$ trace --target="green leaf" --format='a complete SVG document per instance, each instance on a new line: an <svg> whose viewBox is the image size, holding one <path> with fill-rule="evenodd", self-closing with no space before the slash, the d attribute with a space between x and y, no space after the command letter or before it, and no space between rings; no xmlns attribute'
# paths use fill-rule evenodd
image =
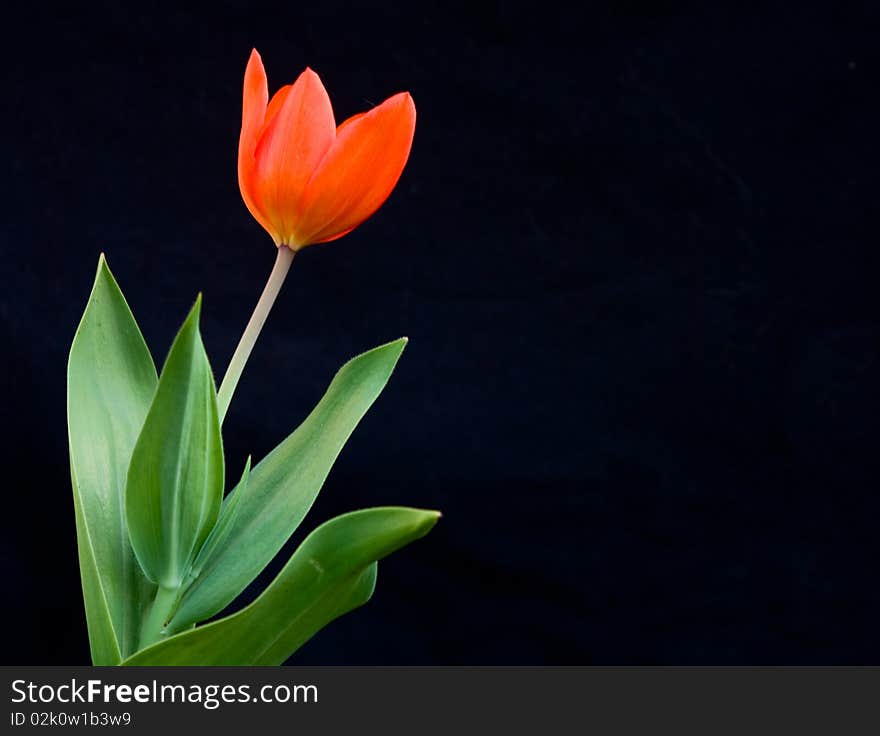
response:
<svg viewBox="0 0 880 736"><path fill-rule="evenodd" d="M173 636L136 653L122 664L141 666L196 665L205 666L279 665L330 621L366 602L371 596L375 582L375 562L429 532L439 518L439 512L397 507L360 510L337 517L325 523L308 536L268 588L251 604L233 615Z"/></svg>
<svg viewBox="0 0 880 736"><path fill-rule="evenodd" d="M199 332L200 296L175 339L160 375L158 387L133 452L127 478L125 509L132 546L147 577L160 586L166 598L181 585L198 551L213 527L218 515L223 495L224 472L223 453L213 377Z"/></svg>
<svg viewBox="0 0 880 736"><path fill-rule="evenodd" d="M248 483L251 465L251 457L248 456L242 476L239 482L223 501L217 522L200 550L192 566L191 579L198 577L204 567L209 564L215 552L225 546L232 523L236 517L240 500Z"/></svg>
<svg viewBox="0 0 880 736"><path fill-rule="evenodd" d="M235 518L231 523L224 542L207 561L200 574L185 592L170 625L170 630L178 630L212 616L227 606L268 564L299 525L312 505L340 451L360 420L385 386L406 344L405 337L360 355L344 365L334 378L324 396L303 423L283 442L255 467L241 496Z"/></svg>
<svg viewBox="0 0 880 736"><path fill-rule="evenodd" d="M145 580L131 549L124 513L124 493L126 473L133 448L156 389L157 381L155 366L133 316L102 254L89 301L72 343L68 365L67 402L70 457L79 560L92 658L95 665L111 665L136 650L140 608L152 593L152 586Z"/></svg>

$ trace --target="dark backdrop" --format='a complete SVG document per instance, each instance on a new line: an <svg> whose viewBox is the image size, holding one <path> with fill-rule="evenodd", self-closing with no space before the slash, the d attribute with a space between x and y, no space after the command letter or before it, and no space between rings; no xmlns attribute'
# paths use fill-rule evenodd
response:
<svg viewBox="0 0 880 736"><path fill-rule="evenodd" d="M372 603L322 632L295 657L297 663L875 663L880 660L878 550L878 218L880 13L868 3L643 4L616 1L576 11L566 5L497 2L357 4L320 1L195 3L151 11L148 3L29 4L3 19L2 200L0 207L2 367L2 563L4 658L10 664L87 662L67 458L64 397L67 350L90 288L98 252L104 249L159 363L198 290L204 291L203 332L216 372L221 374L273 262L274 247L240 202L235 170L242 75L252 45L262 51L272 91L310 65L320 73L341 119L408 88L420 114L411 161L386 207L353 234L300 255L241 383L224 431L231 469L265 454L305 416L344 359L404 333L412 340L389 386L346 446L303 530L343 511L367 505L404 504L442 509L445 517L431 536L384 562Z"/></svg>

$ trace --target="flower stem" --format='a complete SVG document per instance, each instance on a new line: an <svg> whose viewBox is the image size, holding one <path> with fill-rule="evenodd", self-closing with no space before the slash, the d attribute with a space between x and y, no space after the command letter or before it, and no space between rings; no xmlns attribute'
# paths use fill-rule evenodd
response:
<svg viewBox="0 0 880 736"><path fill-rule="evenodd" d="M218 410L220 422L222 423L246 363L290 268L295 252L286 246L282 245L278 247L277 258L260 298L232 357L218 392Z"/></svg>
<svg viewBox="0 0 880 736"><path fill-rule="evenodd" d="M165 627L172 614L177 602L179 591L177 587L167 588L160 585L157 590L154 600L145 615L141 628L139 644L139 648L143 648L159 640L165 636Z"/></svg>

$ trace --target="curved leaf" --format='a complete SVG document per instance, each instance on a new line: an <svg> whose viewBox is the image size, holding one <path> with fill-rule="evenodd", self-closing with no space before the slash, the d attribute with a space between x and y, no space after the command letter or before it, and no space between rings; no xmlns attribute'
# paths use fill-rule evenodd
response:
<svg viewBox="0 0 880 736"><path fill-rule="evenodd" d="M371 596L375 582L375 562L403 546L427 534L439 518L439 512L397 507L360 510L337 517L319 527L306 538L268 588L251 604L235 614L168 638L141 651L124 661L123 665L146 666L187 665L279 665L327 623L367 601Z"/></svg>
<svg viewBox="0 0 880 736"><path fill-rule="evenodd" d="M405 337L366 352L351 360L340 369L317 406L297 429L254 468L239 501L236 515L227 532L225 541L207 561L199 576L185 592L170 625L170 630L177 631L216 614L232 601L274 557L308 512L347 439L385 386L407 342Z"/></svg>
<svg viewBox="0 0 880 736"><path fill-rule="evenodd" d="M147 577L165 591L176 590L184 580L197 553L217 519L223 495L224 471L222 444L213 377L199 332L200 301L199 297L174 341L162 371L156 393L133 451L127 477L125 509L132 546Z"/></svg>
<svg viewBox="0 0 880 736"><path fill-rule="evenodd" d="M156 388L157 376L151 356L129 308L102 253L89 301L72 344L68 363L67 403L71 472L76 520L78 552L93 664L112 665L136 649L140 606L151 596L152 588L141 572L130 545L124 512L125 477L131 454Z"/></svg>
<svg viewBox="0 0 880 736"><path fill-rule="evenodd" d="M230 528L236 516L240 500L248 483L251 466L251 457L248 456L243 473L239 482L227 496L224 500L216 523L198 553L192 567L191 578L196 579L204 567L209 564L216 552L225 546ZM188 580L186 586L192 581Z"/></svg>

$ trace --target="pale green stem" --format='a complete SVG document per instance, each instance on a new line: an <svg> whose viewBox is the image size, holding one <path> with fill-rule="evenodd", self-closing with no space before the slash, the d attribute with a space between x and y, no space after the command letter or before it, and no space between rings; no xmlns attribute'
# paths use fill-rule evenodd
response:
<svg viewBox="0 0 880 736"><path fill-rule="evenodd" d="M177 601L179 591L178 587L168 588L159 585L154 600L143 620L140 633L139 648L141 649L159 640L165 636L165 628L174 611Z"/></svg>
<svg viewBox="0 0 880 736"><path fill-rule="evenodd" d="M270 275L258 302L232 357L218 392L218 410L220 422L222 423L243 370L262 328L286 277L295 254L293 250L282 244L278 249L277 257Z"/></svg>

